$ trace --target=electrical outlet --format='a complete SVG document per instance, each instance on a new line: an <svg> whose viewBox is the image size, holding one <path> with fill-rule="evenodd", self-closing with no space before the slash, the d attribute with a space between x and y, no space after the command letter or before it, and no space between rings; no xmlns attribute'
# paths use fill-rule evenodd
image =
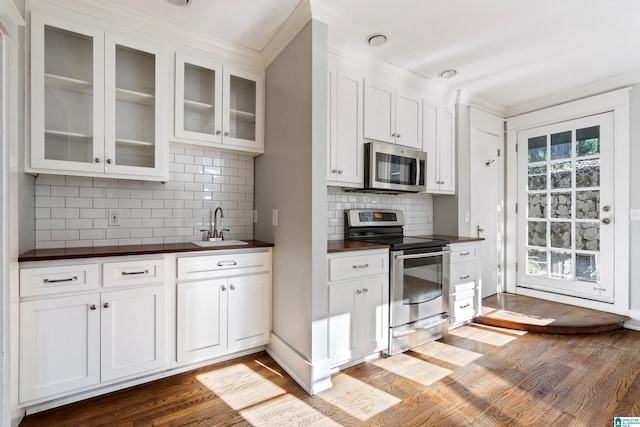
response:
<svg viewBox="0 0 640 427"><path fill-rule="evenodd" d="M272 224L273 226L277 226L278 224L278 210L276 209L272 209Z"/></svg>
<svg viewBox="0 0 640 427"><path fill-rule="evenodd" d="M114 209L110 209L108 212L108 225L111 226L120 226L120 215L118 210Z"/></svg>

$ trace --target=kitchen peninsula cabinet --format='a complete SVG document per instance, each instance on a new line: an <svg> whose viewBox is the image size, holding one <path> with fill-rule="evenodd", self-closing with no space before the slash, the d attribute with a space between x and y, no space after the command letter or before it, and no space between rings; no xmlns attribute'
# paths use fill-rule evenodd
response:
<svg viewBox="0 0 640 427"><path fill-rule="evenodd" d="M387 249L382 250L378 249L341 253L328 254L329 288L329 356L332 367L343 365L388 348L389 312L388 302L389 294L389 253Z"/></svg>
<svg viewBox="0 0 640 427"><path fill-rule="evenodd" d="M55 396L162 368L165 364L165 293L164 274L165 264L163 259L130 258L111 262L72 264L67 262L32 263L20 267L20 286L19 399L22 403Z"/></svg>
<svg viewBox="0 0 640 427"><path fill-rule="evenodd" d="M162 181L168 179L168 143L164 129L165 116L168 106L166 55L162 45L143 38L125 37L73 21L31 12L31 141L28 145L27 172L102 177L127 178Z"/></svg>
<svg viewBox="0 0 640 427"><path fill-rule="evenodd" d="M263 136L264 104L264 91L263 76L256 72L229 67L206 57L203 52L202 57L191 56L178 52L175 58L175 104L174 108L175 120L174 138L176 141L211 147L230 148L258 155L264 152Z"/></svg>
<svg viewBox="0 0 640 427"><path fill-rule="evenodd" d="M425 100L423 107L423 149L427 154L427 167L426 184L428 193L445 194L455 194L455 155L454 128L454 118L453 113L450 109L443 106L430 104Z"/></svg>
<svg viewBox="0 0 640 427"><path fill-rule="evenodd" d="M364 97L364 138L403 145L420 150L422 149L422 94L401 87L397 88L389 84L365 78Z"/></svg>

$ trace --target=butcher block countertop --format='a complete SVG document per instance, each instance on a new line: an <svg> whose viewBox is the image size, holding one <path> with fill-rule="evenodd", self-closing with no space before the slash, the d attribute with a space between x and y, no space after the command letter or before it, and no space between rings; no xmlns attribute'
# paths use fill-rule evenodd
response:
<svg viewBox="0 0 640 427"><path fill-rule="evenodd" d="M26 252L20 255L18 261L22 262L73 259L85 258L142 255L187 252L199 252L240 249L249 249L273 247L275 244L254 240L247 240L248 244L244 245L231 245L212 247L201 247L189 242L183 243L130 245L95 247L61 248L45 249L37 249Z"/></svg>

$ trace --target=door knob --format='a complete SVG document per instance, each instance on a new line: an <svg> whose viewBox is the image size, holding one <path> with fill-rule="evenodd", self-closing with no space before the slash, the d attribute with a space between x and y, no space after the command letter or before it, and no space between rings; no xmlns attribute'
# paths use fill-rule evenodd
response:
<svg viewBox="0 0 640 427"><path fill-rule="evenodd" d="M484 232L484 228L480 227L482 226L477 225L477 234L479 239L482 232L483 233Z"/></svg>

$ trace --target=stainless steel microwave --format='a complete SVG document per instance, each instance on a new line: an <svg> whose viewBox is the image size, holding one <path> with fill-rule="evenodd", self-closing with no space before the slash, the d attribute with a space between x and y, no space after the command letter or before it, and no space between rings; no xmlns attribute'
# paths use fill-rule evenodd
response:
<svg viewBox="0 0 640 427"><path fill-rule="evenodd" d="M427 153L421 151L398 145L381 142L367 142L365 146L365 154L364 158L365 166L364 180L365 184L365 190L373 191L400 192L426 192L426 186L425 182Z"/></svg>

